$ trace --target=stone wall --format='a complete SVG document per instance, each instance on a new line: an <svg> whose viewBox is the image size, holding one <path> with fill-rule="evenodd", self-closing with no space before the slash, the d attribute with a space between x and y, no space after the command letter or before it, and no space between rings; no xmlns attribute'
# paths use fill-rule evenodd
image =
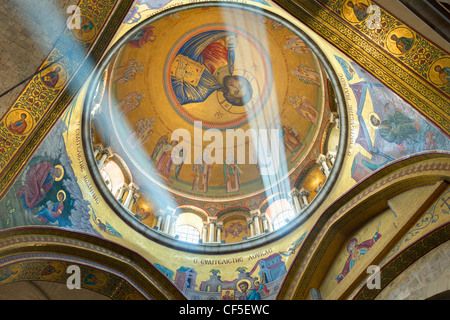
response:
<svg viewBox="0 0 450 320"><path fill-rule="evenodd" d="M32 75L36 71L52 49L56 41L65 29L67 19L70 15L67 12L67 7L73 4L77 4L79 0L41 0L37 1L23 0L2 0L0 3L0 64L1 68L0 87L0 95ZM0 117L3 117L7 110L9 109L27 84L22 84L7 94L0 98Z"/></svg>
<svg viewBox="0 0 450 320"><path fill-rule="evenodd" d="M389 284L377 297L378 300L424 300L446 291L450 289L450 242L446 242L433 250L414 263Z"/></svg>

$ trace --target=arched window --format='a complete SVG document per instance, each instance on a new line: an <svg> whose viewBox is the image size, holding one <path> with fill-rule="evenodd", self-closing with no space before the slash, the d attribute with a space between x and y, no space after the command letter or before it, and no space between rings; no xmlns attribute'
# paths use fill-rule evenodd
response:
<svg viewBox="0 0 450 320"><path fill-rule="evenodd" d="M280 213L274 218L273 223L274 229L276 230L282 227L288 223L289 221L295 217L295 214L293 210L289 209Z"/></svg>
<svg viewBox="0 0 450 320"><path fill-rule="evenodd" d="M116 194L117 191L120 186L125 180L124 174L118 164L114 161L110 161L105 165L104 165L100 172L106 185L113 195Z"/></svg>
<svg viewBox="0 0 450 320"><path fill-rule="evenodd" d="M191 243L198 243L200 239L200 234L199 230L190 225L186 224L182 224L184 225L177 225L176 228L175 235L178 236L178 240Z"/></svg>
<svg viewBox="0 0 450 320"><path fill-rule="evenodd" d="M104 169L101 169L100 172L103 179L106 185L111 192L112 192L112 186L111 179L108 174Z"/></svg>
<svg viewBox="0 0 450 320"><path fill-rule="evenodd" d="M295 217L295 213L291 205L287 199L282 198L273 202L267 209L266 213L271 220L273 225L273 229L276 230L282 227Z"/></svg>

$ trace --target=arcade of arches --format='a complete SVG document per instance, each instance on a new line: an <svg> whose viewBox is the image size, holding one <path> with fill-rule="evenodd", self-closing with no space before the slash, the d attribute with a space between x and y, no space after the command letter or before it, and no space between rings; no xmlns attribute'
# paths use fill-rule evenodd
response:
<svg viewBox="0 0 450 320"><path fill-rule="evenodd" d="M432 299L448 299L449 282L450 188L449 134L450 58L448 42L441 36L449 26L416 16L399 1L340 0L156 1L140 0L108 1L81 0L77 3L44 1L63 20L55 29L60 30L46 58L26 58L33 75L12 90L19 81L0 83L4 92L0 130L0 299L153 299L157 300ZM31 28L39 24L27 5L6 8ZM81 290L67 289L68 267L76 265L81 273ZM79 8L68 21L66 8L73 4ZM438 0L432 3L444 12L449 9Z"/></svg>

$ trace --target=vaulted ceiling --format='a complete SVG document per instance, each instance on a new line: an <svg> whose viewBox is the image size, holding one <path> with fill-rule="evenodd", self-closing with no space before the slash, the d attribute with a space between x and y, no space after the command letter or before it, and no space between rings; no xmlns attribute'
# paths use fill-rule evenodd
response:
<svg viewBox="0 0 450 320"><path fill-rule="evenodd" d="M434 68L440 64L449 67L449 43L433 29L446 27L428 25L396 0L361 1L364 5L375 4L381 8L381 28L368 28L348 6L348 1L249 1L250 7L282 17L304 32L322 52L338 74L333 87L327 69L317 61L316 53L286 55L278 42L292 34L277 32L275 24L264 22L273 43L246 53L264 67L265 56L260 53L266 49L272 62L274 83L261 85L265 78L259 78L259 94L267 86L274 86L279 92L279 112L287 123L296 125L308 148L302 149L289 169L288 185L299 189L318 177L325 179L318 165L315 171L310 169L322 151L340 144L330 142L329 120L338 103L345 101L348 105L340 123L349 133L345 147L341 170L331 177L332 183L317 200L306 216L298 217L287 232L269 233L264 242L262 237L227 252L226 257L213 243L202 250L183 245L169 249L172 238L154 230L157 217L144 225L122 209L101 184L99 172L92 173L84 166L96 163L89 149L98 143L110 142L117 133L104 122L118 124L123 118L112 116L93 124L92 144L79 149L84 114L83 101L91 78L102 66L112 80L119 67L134 59L145 65L147 76L132 83L115 84L109 79L105 88L110 106L131 92L146 92L146 111L130 112L125 117L131 126L144 117L158 122L145 146L149 158L160 137L184 125L185 121L202 120L211 125L203 129L230 128L229 122L247 130L247 122L231 111L221 118L210 111L211 103L199 103L197 109L182 106L166 98L167 83L152 80L164 78L162 66L169 61L171 49L188 38L184 31L199 28L204 24L231 23L214 20L215 15L202 8L176 12L165 20L151 20L155 15L178 5L167 2L141 1L47 0L36 4L25 0L0 2L0 59L3 77L0 81L0 173L2 248L0 252L2 275L14 280L18 270L39 270L40 274L24 276L20 285L11 280L0 293L15 290L29 291L29 295L17 295L19 299L52 299L54 294L62 294L62 278L49 276L77 261L83 263L87 281L97 276L95 282L77 296L68 295L68 299L127 298L172 299L193 298L198 291L188 291L177 283L178 275L196 272L198 284L211 280L210 269L220 268L223 279L236 282L236 267L244 265L249 270L261 258L282 259L288 267L278 287L273 286L271 298L290 299L307 299L310 288L321 288L330 298L371 297L369 293L358 289L364 269L357 277L344 279L345 290L323 280L330 277L327 263L335 259L342 263L345 244L355 233L366 236L383 220L382 239L388 238L387 222L396 205L403 208L408 195L416 195L418 200L410 205L415 214L406 221L395 220L402 232L390 239L385 248L391 248L419 218L447 192L449 139L449 85ZM30 167L45 157L52 159L52 142L55 154L68 156L83 199L89 199L88 218L69 230L30 223L23 214L22 203L14 198ZM183 168L178 179L168 182L163 175L163 188L172 192L177 203L200 210L215 218L237 207L250 211L267 209L267 197L254 195L264 194L268 186L260 181L255 166L243 166L243 191L232 196L223 187L223 167L214 167L209 193L193 192L192 177L193 166ZM432 132L423 140L434 137L435 149L422 146L413 149L405 137L400 143L384 141L376 147L387 154L384 165L368 151L363 151L358 113L368 104L381 121L395 110L404 110L424 130ZM119 48L112 47L137 26L145 24L150 18L156 39L149 40L145 47L154 46L153 51L122 44ZM289 102L287 88L305 96L316 105L322 122L316 126L298 114ZM319 86L295 82L285 75L297 66L309 64L323 75ZM83 16L92 23L81 33L67 27L68 7L73 4L80 6ZM401 51L391 40L395 30L404 36L414 38L413 46ZM444 224L429 234L435 244L428 251L447 241ZM27 113L28 127L16 134L7 127L20 118L20 113ZM43 77L56 70L57 65L64 70L53 85L42 85ZM66 153L54 147L57 135L65 135ZM425 243L422 239L409 249L420 258ZM359 104L357 93L367 90L370 102ZM244 41L262 42L241 31L244 26L236 25ZM114 50L119 53L106 65L102 59ZM41 240L43 248L33 253L30 244ZM123 285L124 291L107 292L106 282L115 288ZM375 139L376 126L367 125L369 136ZM125 150L122 160L135 155L134 150ZM404 168L418 174L412 178L402 174ZM385 249L371 260L381 263ZM75 194L75 187L62 184L68 193ZM432 168L437 172L421 172L421 168ZM410 191L411 185L422 188L419 192ZM395 265L386 263L387 270L395 270ZM172 23L166 30L157 24ZM361 115L368 122L372 113ZM132 267L128 273L121 269L128 265ZM66 133L61 125L62 121L69 128ZM70 248L71 255L65 255L65 248ZM199 17L194 23L191 14ZM60 258L61 264L51 262ZM36 280L55 280L48 283ZM230 16L240 15L238 10ZM170 249L171 257L165 255Z"/></svg>

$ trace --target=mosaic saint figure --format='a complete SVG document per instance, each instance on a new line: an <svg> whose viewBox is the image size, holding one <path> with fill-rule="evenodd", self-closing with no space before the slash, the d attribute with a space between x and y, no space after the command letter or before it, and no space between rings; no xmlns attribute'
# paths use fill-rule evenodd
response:
<svg viewBox="0 0 450 320"><path fill-rule="evenodd" d="M135 124L134 126L134 130L128 138L127 140L129 144L133 147L135 147L138 145L142 145L146 143L153 133L153 126L156 121L157 120L153 117L150 119L146 119L148 118L138 120Z"/></svg>
<svg viewBox="0 0 450 320"><path fill-rule="evenodd" d="M414 39L406 37L398 37L398 36L394 34L391 36L391 40L393 40L396 44L396 46L401 53L403 54L410 50L414 42Z"/></svg>
<svg viewBox="0 0 450 320"><path fill-rule="evenodd" d="M419 132L420 128L419 124L415 120L411 119L402 113L397 111L392 115L388 115L388 119L381 121L373 115L370 118L372 125L378 128L380 134L383 139L389 142L392 142L398 145L402 144L404 141L408 143L415 143L416 139L415 135Z"/></svg>
<svg viewBox="0 0 450 320"><path fill-rule="evenodd" d="M141 104L142 100L146 98L146 93L130 92L121 99L118 104L118 107L120 114L126 114L131 111L135 109Z"/></svg>
<svg viewBox="0 0 450 320"><path fill-rule="evenodd" d="M436 65L434 69L439 75L439 79L443 82L444 85L449 85L450 81L450 67L443 67L439 65Z"/></svg>
<svg viewBox="0 0 450 320"><path fill-rule="evenodd" d="M57 200L59 200L55 203L51 202L53 201L48 201L44 207L38 211L37 215L32 216L36 218L38 218L45 224L56 224L59 216L61 215L64 210L64 202L66 198L66 194L63 190L59 190L57 194Z"/></svg>
<svg viewBox="0 0 450 320"><path fill-rule="evenodd" d="M253 288L250 289L247 295L246 300L261 300L261 292L263 292L266 294L270 293L270 292L264 284L262 284L257 280L255 280L254 283Z"/></svg>
<svg viewBox="0 0 450 320"><path fill-rule="evenodd" d="M295 35L290 35L285 37L286 43L282 45L284 49L287 49L295 53L300 54L304 54L310 52L311 52L311 48L302 40L297 36Z"/></svg>
<svg viewBox="0 0 450 320"><path fill-rule="evenodd" d="M353 9L353 12L358 20L359 21L363 21L368 15L367 10L368 6L365 4L360 2L358 3L354 3L353 1L349 1L347 4L347 6Z"/></svg>
<svg viewBox="0 0 450 320"><path fill-rule="evenodd" d="M172 158L172 153L173 149L177 147L178 141L173 139L170 143L169 140L168 135L163 135L158 141L152 153L151 158L155 165L157 170L165 176L168 176L171 172L171 171L175 170L175 177L178 178L178 175L181 169L182 164L177 164L173 163ZM182 153L182 150L177 151Z"/></svg>
<svg viewBox="0 0 450 320"><path fill-rule="evenodd" d="M359 244L356 238L352 238L347 245L347 251L349 255L342 271L335 279L336 279L339 284L343 279L350 271L358 260L359 260L361 256L366 254L369 249L378 241L382 234L379 234L379 230L380 224L379 224L374 235L371 239L364 241Z"/></svg>
<svg viewBox="0 0 450 320"><path fill-rule="evenodd" d="M284 144L284 145L288 151L293 152L297 150L301 145L301 140L295 127L290 127L283 125L282 124L281 132Z"/></svg>
<svg viewBox="0 0 450 320"><path fill-rule="evenodd" d="M61 67L57 66L54 70L49 72L41 78L45 85L51 88L54 88L59 80L60 76L59 77L59 72L61 72Z"/></svg>
<svg viewBox="0 0 450 320"><path fill-rule="evenodd" d="M77 30L76 34L78 38L82 38L84 35L84 33L87 33L93 30L94 26L94 23L90 20L85 17L81 17L81 27L78 29Z"/></svg>
<svg viewBox="0 0 450 320"><path fill-rule="evenodd" d="M239 191L240 189L240 176L242 172L239 166L236 162L234 158L233 158L228 155L228 156L223 167L224 178L226 187L226 192L230 192Z"/></svg>
<svg viewBox="0 0 450 320"><path fill-rule="evenodd" d="M27 123L26 121L27 115L26 113L22 113L21 116L21 118L13 123L12 121L8 126L8 128L12 133L19 134L23 134L27 127Z"/></svg>
<svg viewBox="0 0 450 320"><path fill-rule="evenodd" d="M130 81L135 79L136 75L144 70L144 66L139 64L136 60L132 59L129 59L126 64L121 66L116 69L116 72L114 76L114 81L116 81L120 83L126 83Z"/></svg>
<svg viewBox="0 0 450 320"><path fill-rule="evenodd" d="M194 177L192 185L192 191L208 192L209 181L211 176L211 165L202 162L201 158L197 161L195 161L193 167Z"/></svg>
<svg viewBox="0 0 450 320"><path fill-rule="evenodd" d="M231 105L242 106L250 101L253 93L253 89L250 82L244 76L233 75L234 67L235 50L238 40L236 33L220 30L210 30L194 36L184 43L178 52L172 65L171 72L171 81L173 91L178 101L181 105L205 101L212 93L219 90L223 93L224 97Z"/></svg>
<svg viewBox="0 0 450 320"><path fill-rule="evenodd" d="M318 112L314 107L313 105L306 97L302 96L292 97L292 95L289 99L290 102L294 104L294 107L298 114L304 118L308 120L314 125L316 125L318 118Z"/></svg>
<svg viewBox="0 0 450 320"><path fill-rule="evenodd" d="M300 80L308 84L311 84L316 85L320 87L321 86L320 81L320 76L316 71L311 68L307 66L298 65L296 69L292 69L290 72Z"/></svg>
<svg viewBox="0 0 450 320"><path fill-rule="evenodd" d="M24 185L20 187L16 195L16 196L22 200L25 211L28 214L30 210L36 207L45 197L52 187L55 181L60 181L64 174L64 168L60 165L55 165L48 161L43 161L33 166L27 171Z"/></svg>
<svg viewBox="0 0 450 320"><path fill-rule="evenodd" d="M149 25L145 27L129 42L128 43L130 47L135 48L142 48L145 43L149 42L154 42L156 39L156 35L154 35L154 26Z"/></svg>

